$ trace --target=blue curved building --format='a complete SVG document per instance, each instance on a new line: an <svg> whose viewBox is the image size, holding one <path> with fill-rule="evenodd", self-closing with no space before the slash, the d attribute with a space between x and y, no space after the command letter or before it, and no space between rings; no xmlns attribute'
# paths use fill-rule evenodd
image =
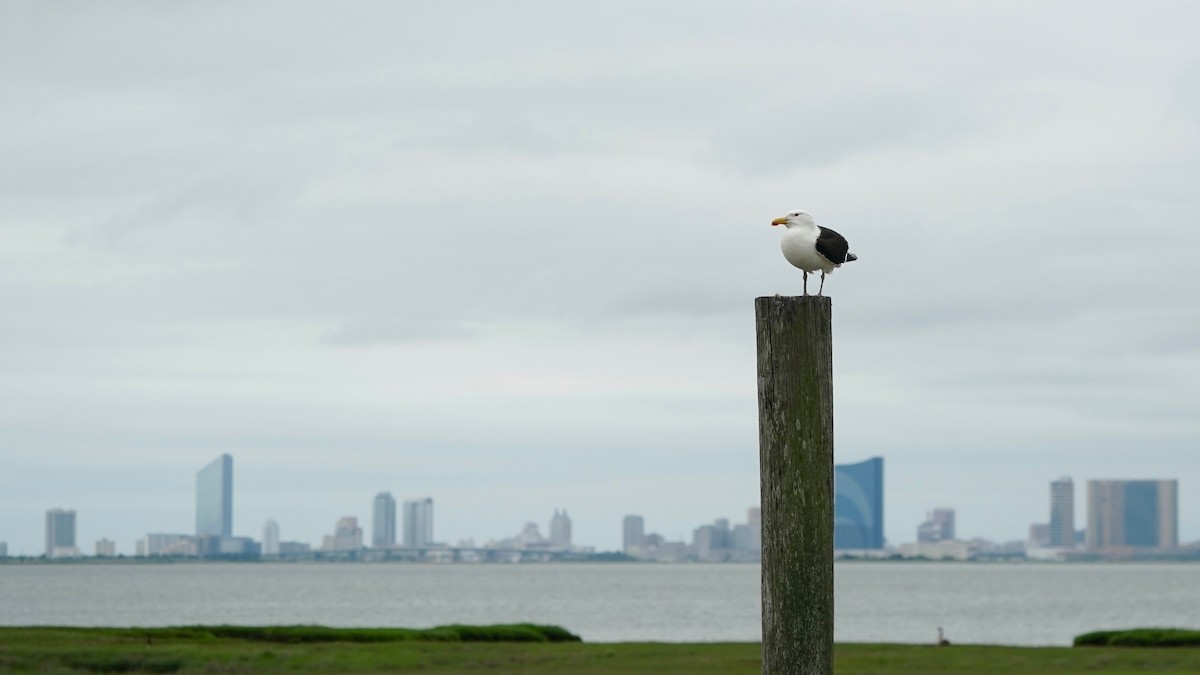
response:
<svg viewBox="0 0 1200 675"><path fill-rule="evenodd" d="M883 458L876 457L854 464L835 465L834 491L835 495L835 516L834 549L880 549L884 547L883 521Z"/></svg>
<svg viewBox="0 0 1200 675"><path fill-rule="evenodd" d="M232 537L232 479L233 467L231 455L226 453L220 456L198 472L196 478L196 537L208 536Z"/></svg>

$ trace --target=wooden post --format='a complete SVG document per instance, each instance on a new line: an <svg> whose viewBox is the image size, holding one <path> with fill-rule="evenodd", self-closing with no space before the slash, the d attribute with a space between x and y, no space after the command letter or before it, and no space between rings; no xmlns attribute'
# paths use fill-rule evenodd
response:
<svg viewBox="0 0 1200 675"><path fill-rule="evenodd" d="M833 421L831 305L829 297L773 297L755 299L758 360L762 550L762 670L763 674L832 673L834 613L833 582Z"/></svg>

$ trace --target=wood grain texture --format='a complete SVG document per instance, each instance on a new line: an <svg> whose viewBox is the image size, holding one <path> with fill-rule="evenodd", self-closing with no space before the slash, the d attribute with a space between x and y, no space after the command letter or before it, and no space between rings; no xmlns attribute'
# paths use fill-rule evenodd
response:
<svg viewBox="0 0 1200 675"><path fill-rule="evenodd" d="M762 548L763 674L832 673L834 613L833 592L833 419L831 305L829 297L774 297L755 299L758 358Z"/></svg>

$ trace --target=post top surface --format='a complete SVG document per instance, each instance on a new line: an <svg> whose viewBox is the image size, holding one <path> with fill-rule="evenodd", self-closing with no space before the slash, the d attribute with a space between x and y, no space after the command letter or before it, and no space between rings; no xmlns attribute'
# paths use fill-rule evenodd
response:
<svg viewBox="0 0 1200 675"><path fill-rule="evenodd" d="M791 304L796 303L804 303L816 305L831 305L831 300L830 296L817 296L813 295L803 296L783 296L778 294L771 296L760 296L755 299L756 304L767 302L776 302L782 304L787 303Z"/></svg>

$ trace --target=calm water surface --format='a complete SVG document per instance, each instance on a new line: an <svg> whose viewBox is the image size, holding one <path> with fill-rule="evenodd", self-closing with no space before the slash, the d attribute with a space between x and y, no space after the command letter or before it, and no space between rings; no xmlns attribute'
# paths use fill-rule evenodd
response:
<svg viewBox="0 0 1200 675"><path fill-rule="evenodd" d="M512 565L314 564L0 565L0 625L152 626L190 624L298 624L425 627L448 623L493 623L527 621L561 625L591 641L757 641L760 637L759 567L754 565L571 564ZM1066 645L1075 634L1097 629L1142 626L1200 627L1200 565L869 563L848 563L836 565L836 639L841 642L930 642L942 625L952 641L1024 645Z"/></svg>

